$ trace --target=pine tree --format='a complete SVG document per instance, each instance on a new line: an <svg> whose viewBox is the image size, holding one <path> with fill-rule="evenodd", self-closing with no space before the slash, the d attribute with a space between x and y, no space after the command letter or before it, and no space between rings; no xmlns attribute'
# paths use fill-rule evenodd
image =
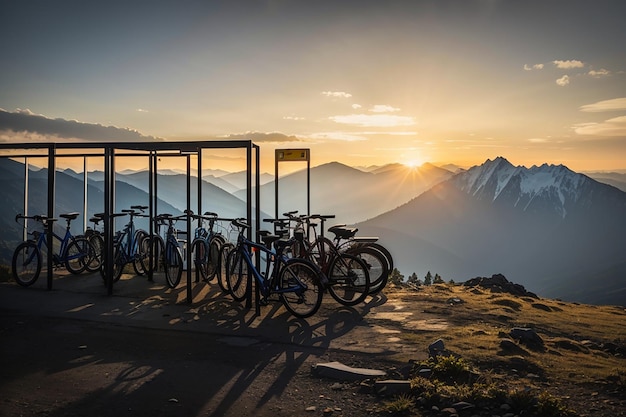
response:
<svg viewBox="0 0 626 417"><path fill-rule="evenodd" d="M402 285L403 283L404 277L397 268L394 268L390 275L388 281L395 285Z"/></svg>
<svg viewBox="0 0 626 417"><path fill-rule="evenodd" d="M436 284L442 284L445 282L439 274L435 274L435 277L433 283Z"/></svg>
<svg viewBox="0 0 626 417"><path fill-rule="evenodd" d="M415 272L414 271L408 279L407 282L414 285L418 286L422 284L421 280L420 280Z"/></svg>
<svg viewBox="0 0 626 417"><path fill-rule="evenodd" d="M432 283L432 275L430 271L428 271L425 277L424 281L424 285L431 285Z"/></svg>

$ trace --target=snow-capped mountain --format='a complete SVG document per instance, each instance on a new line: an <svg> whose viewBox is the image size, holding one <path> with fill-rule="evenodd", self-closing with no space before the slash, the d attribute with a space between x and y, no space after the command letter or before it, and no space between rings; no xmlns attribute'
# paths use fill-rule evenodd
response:
<svg viewBox="0 0 626 417"><path fill-rule="evenodd" d="M586 302L626 304L626 193L612 186L598 182L582 174L576 173L561 165L542 165L529 168L512 166L505 158L496 158L462 172L438 184L403 206L358 225L362 235L378 235L394 254L399 269L405 276L415 272L422 277L428 271L456 281L498 273L542 295Z"/></svg>
<svg viewBox="0 0 626 417"><path fill-rule="evenodd" d="M586 185L590 185L591 179L581 174L576 173L562 165L551 165L545 164L528 168L521 166L515 166L501 156L493 160L488 160L482 165L474 167L456 176L454 181L460 189L477 198L515 207L520 210L528 212L551 210L556 214L564 218L568 212L568 207L575 206L581 198Z"/></svg>

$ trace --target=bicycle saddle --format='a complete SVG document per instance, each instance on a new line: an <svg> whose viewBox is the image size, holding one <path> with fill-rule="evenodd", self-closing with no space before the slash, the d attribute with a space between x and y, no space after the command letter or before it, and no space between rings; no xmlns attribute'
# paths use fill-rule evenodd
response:
<svg viewBox="0 0 626 417"><path fill-rule="evenodd" d="M72 220L76 219L79 215L79 213L77 212L73 212L69 213L59 214L61 215L59 216L65 219Z"/></svg>
<svg viewBox="0 0 626 417"><path fill-rule="evenodd" d="M337 238L344 239L348 239L354 237L358 230L358 228L354 228L342 226L332 226L327 230L335 234Z"/></svg>

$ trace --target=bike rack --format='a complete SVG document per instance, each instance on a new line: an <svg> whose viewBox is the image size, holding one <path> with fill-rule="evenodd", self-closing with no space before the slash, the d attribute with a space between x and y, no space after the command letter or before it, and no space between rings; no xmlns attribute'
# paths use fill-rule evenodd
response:
<svg viewBox="0 0 626 417"><path fill-rule="evenodd" d="M197 172L202 173L202 152L207 149L246 149L246 212L248 223L256 226L248 230L249 237L259 229L260 206L260 148L249 140L234 140L232 141L195 141L173 142L160 141L142 142L132 142L28 143L0 143L0 151L6 151L0 157L25 159L24 201L24 214L28 214L28 159L33 158L47 158L47 215L53 218L55 205L56 158L80 157L84 159L83 222L87 220L87 157L104 157L104 224L103 229L105 236L105 268L107 280L107 294L112 296L113 290L112 269L114 224L111 217L115 207L115 168L116 158L132 156L149 158L149 212L152 219L156 215L158 190L157 177L157 160L163 156L186 156L187 193L186 206L189 211L191 207L191 155L198 155ZM52 244L48 249L48 266L47 287L50 291L53 287L52 252ZM202 175L197 175L197 212L202 213ZM187 268L187 302L192 303L192 279L191 268ZM191 231L191 218L187 216L187 232ZM191 251L187 252L187 265L191 264ZM253 197L252 192L253 166L255 180ZM246 307L251 308L251 300L247 300ZM153 225L150 221L150 233L153 233Z"/></svg>

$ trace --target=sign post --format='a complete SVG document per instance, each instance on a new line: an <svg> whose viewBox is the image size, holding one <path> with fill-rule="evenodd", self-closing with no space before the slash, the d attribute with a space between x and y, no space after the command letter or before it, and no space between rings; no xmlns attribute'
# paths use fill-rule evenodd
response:
<svg viewBox="0 0 626 417"><path fill-rule="evenodd" d="M307 215L310 215L310 149L306 148L300 149L276 149L275 152L275 218L279 218L279 211L278 207L279 197L279 189L278 185L279 181L279 175L278 170L279 162L298 161L305 161L307 164Z"/></svg>

